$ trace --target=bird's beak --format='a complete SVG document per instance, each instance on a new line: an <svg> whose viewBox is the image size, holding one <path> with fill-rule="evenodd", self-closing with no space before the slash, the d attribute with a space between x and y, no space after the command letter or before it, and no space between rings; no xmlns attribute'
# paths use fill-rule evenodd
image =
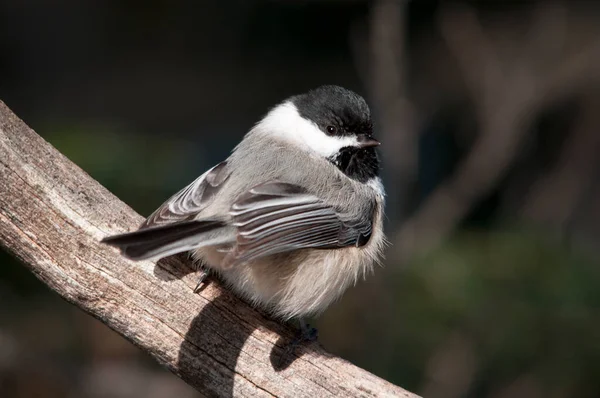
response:
<svg viewBox="0 0 600 398"><path fill-rule="evenodd" d="M375 147L379 146L381 143L372 137L365 134L359 134L357 137L358 147L362 149L364 148L368 148Z"/></svg>

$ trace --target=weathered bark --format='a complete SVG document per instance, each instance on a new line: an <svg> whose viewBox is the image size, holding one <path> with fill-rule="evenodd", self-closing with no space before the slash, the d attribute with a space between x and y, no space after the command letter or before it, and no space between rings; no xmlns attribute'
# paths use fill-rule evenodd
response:
<svg viewBox="0 0 600 398"><path fill-rule="evenodd" d="M161 261L159 265L149 262L134 263L122 258L115 250L98 244L101 237L133 229L143 221L141 217L41 138L0 102L0 243L23 262L36 276L68 301L86 311L150 354L159 362L206 396L365 397L416 396L343 360L329 355L316 345L298 349L295 356L282 356L285 346L293 337L295 331L265 317L213 282L199 294L193 294L194 278L189 262L175 258Z"/></svg>

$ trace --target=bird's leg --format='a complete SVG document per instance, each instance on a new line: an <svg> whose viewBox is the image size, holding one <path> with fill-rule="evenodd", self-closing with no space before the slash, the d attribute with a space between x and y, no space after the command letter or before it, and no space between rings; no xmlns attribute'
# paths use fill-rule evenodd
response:
<svg viewBox="0 0 600 398"><path fill-rule="evenodd" d="M194 293L198 293L202 291L205 286L205 282L207 278L210 274L209 270L201 263L198 263L198 270L200 274L199 273L198 281L196 286L193 290Z"/></svg>
<svg viewBox="0 0 600 398"><path fill-rule="evenodd" d="M300 328L300 335L291 342L286 348L284 352L280 358L280 365L286 359L291 357L294 353L297 347L306 342L310 343L318 340L318 333L317 329L312 327L306 322L304 318L299 318L298 321Z"/></svg>
<svg viewBox="0 0 600 398"><path fill-rule="evenodd" d="M297 339L299 343L304 342L309 342L316 341L318 337L318 330L312 327L308 324L304 318L299 318L298 321L300 326L301 336Z"/></svg>

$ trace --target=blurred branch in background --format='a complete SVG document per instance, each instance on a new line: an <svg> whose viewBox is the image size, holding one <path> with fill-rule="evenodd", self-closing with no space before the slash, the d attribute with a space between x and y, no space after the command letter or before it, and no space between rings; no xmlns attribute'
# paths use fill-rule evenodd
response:
<svg viewBox="0 0 600 398"><path fill-rule="evenodd" d="M389 200L395 204L395 218L402 222L408 215L408 193L417 176L417 152L418 122L416 110L410 98L408 82L409 70L408 55L406 51L408 7L409 0L379 0L372 3L369 19L369 32L368 47L362 51L370 62L368 66L368 75L365 82L377 116L378 123L377 130L383 134L382 141L386 143L383 148L387 172L389 177L388 190Z"/></svg>
<svg viewBox="0 0 600 398"><path fill-rule="evenodd" d="M591 191L594 179L598 177L593 171L600 167L600 132L597 128L600 124L600 95L597 91L583 96L579 118L568 136L557 161L553 168L540 178L532 188L530 194L526 197L522 207L523 217L534 222L539 225L549 227L567 233L568 224L577 208Z"/></svg>
<svg viewBox="0 0 600 398"><path fill-rule="evenodd" d="M147 262L132 263L108 247L98 245L100 238L139 225L142 218L27 127L0 101L0 243L24 263L42 281L68 301L92 315L147 352L161 364L204 394L211 396L284 396L288 397L365 396L416 396L347 362L328 354L319 347L304 347L301 359L283 349L293 340L294 333L290 328L267 319L227 291L212 283L199 294L194 294L189 276L191 267L172 257L158 264Z"/></svg>
<svg viewBox="0 0 600 398"><path fill-rule="evenodd" d="M409 0L378 0L370 3L370 12L367 18L368 27L355 25L350 33L350 46L356 67L366 90L375 115L377 134L385 144L382 149L385 160L386 188L389 202L394 203L393 216L396 221L401 221L407 218L410 210L410 197L407 193L417 181L417 143L420 119L410 96L408 81L409 75L409 58L406 47Z"/></svg>
<svg viewBox="0 0 600 398"><path fill-rule="evenodd" d="M561 4L555 3L549 7L540 1L538 10L534 14L533 27L525 38L514 34L510 25L483 28L475 11L466 5L451 5L441 10L439 16L440 31L459 68L477 117L479 133L468 154L461 160L454 173L433 192L393 238L395 255L404 259L418 251L436 246L456 227L478 201L496 187L520 152L520 148L536 117L545 105L557 101L576 90L585 90L586 84L596 82L600 76L600 39L573 50L562 45L565 26ZM555 38L555 42L544 46L539 44L545 34ZM558 19L558 31L553 25ZM575 52L568 55L567 50Z"/></svg>

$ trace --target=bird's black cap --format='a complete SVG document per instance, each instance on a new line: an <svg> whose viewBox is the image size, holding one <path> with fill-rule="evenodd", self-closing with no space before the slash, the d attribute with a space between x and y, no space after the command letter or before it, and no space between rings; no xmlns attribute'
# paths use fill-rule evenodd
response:
<svg viewBox="0 0 600 398"><path fill-rule="evenodd" d="M372 133L372 126L370 109L363 97L352 91L336 85L324 85L300 95L292 97L292 101L298 110L298 113L303 117L315 123L325 134L343 136L364 134L370 136Z"/></svg>

